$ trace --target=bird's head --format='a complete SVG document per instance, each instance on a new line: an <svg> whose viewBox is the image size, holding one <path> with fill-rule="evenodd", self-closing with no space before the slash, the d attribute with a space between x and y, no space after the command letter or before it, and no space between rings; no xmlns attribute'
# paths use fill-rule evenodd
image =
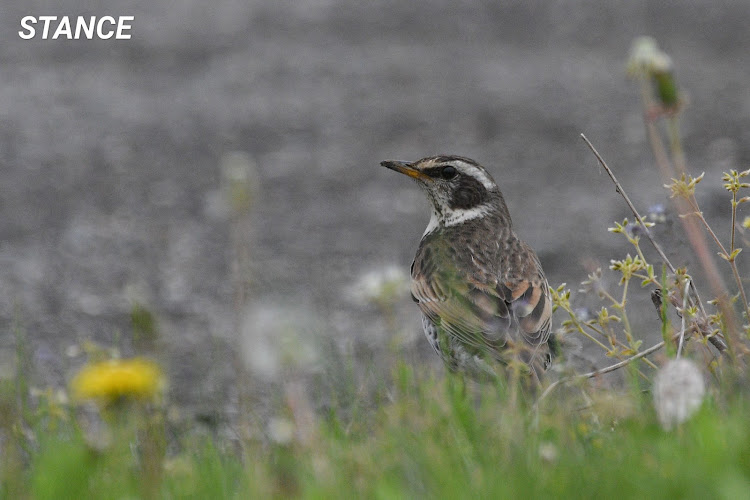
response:
<svg viewBox="0 0 750 500"><path fill-rule="evenodd" d="M471 220L483 218L489 215L499 215L506 216L510 224L510 218L501 193L496 183L486 169L473 160L458 156L431 156L412 162L389 160L381 162L382 166L404 174L414 179L426 193L431 203L435 220L430 224L438 224L442 226L452 226Z"/></svg>

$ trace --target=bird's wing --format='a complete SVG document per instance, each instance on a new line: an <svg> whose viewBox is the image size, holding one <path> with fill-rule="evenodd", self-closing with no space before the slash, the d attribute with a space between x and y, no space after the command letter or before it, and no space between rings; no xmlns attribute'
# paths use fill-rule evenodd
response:
<svg viewBox="0 0 750 500"><path fill-rule="evenodd" d="M533 252L528 248L532 265L522 267L529 270L528 275L506 274L503 280L486 276L472 277L452 275L450 270L432 268L429 264L413 275L412 294L424 314L431 320L468 347L499 353L509 340L523 340L527 344L534 347L540 346L548 340L550 328L551 304L547 283L538 260Z"/></svg>
<svg viewBox="0 0 750 500"><path fill-rule="evenodd" d="M519 331L526 342L532 345L538 345L546 343L549 339L552 310L551 298L547 281L537 256L532 250L524 245L527 251L526 256L529 265L520 267L523 271L519 274L507 273L503 283L499 287L506 302L519 327Z"/></svg>
<svg viewBox="0 0 750 500"><path fill-rule="evenodd" d="M434 323L459 340L468 347L472 347L479 351L490 349L496 352L507 343L507 332L511 329L512 321L506 302L491 288L464 280L454 280L444 276L434 276L428 280L421 275L412 281L412 294L424 314Z"/></svg>

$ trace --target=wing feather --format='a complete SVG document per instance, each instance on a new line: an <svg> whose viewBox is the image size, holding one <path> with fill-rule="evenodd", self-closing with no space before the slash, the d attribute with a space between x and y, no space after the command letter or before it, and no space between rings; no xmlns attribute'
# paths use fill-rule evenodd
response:
<svg viewBox="0 0 750 500"><path fill-rule="evenodd" d="M551 304L547 282L537 257L529 247L522 244L528 266L519 266L526 274L514 275L501 270L478 277L456 275L457 270L442 273L434 263L422 261L421 269L412 275L412 294L426 317L471 350L488 351L499 359L508 341L522 341L535 351L540 351L549 338L550 330Z"/></svg>

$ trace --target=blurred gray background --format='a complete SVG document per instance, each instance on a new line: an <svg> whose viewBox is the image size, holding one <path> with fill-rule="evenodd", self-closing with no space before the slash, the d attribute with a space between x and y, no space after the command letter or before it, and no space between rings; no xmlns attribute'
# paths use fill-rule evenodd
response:
<svg viewBox="0 0 750 500"><path fill-rule="evenodd" d="M636 204L644 209L667 200L644 133L637 83L626 80L624 66L633 37L652 34L674 60L678 80L690 99L681 123L690 170L707 173L699 199L725 235L729 203L719 181L722 170L750 167L750 4L747 0L629 1L340 2L335 0L255 1L6 1L0 5L0 362L5 377L12 372L17 334L25 336L35 386L61 386L85 359L79 347L85 338L130 354L139 350L132 340L131 311L136 302L155 315L159 334L155 348L170 374L172 399L191 412L224 414L237 400L237 375L247 367L251 374L239 385L268 386L292 362L312 373L324 373L332 356L351 366L407 351L415 362L437 362L421 336L418 314L405 289L397 288L395 302L384 304L368 298L367 286L394 268L406 273L429 215L427 203L414 184L377 165L385 158L412 159L439 153L466 155L486 165L502 187L519 234L536 248L552 285L567 282L575 291L588 272L632 250L605 229L630 213L578 136L584 131L613 167ZM22 16L41 15L134 15L131 41L20 40L18 33ZM635 312L645 336L658 335L658 324L646 292L633 291ZM247 174L252 206L236 209L227 198L235 175ZM670 215L659 232L672 252L684 245ZM608 360L591 355L592 366L603 366Z"/></svg>

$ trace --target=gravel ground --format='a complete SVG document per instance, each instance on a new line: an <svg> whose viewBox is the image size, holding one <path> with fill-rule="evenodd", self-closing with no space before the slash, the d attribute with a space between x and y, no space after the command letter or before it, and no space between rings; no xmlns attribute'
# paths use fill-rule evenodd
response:
<svg viewBox="0 0 750 500"><path fill-rule="evenodd" d="M630 214L577 135L585 131L615 169L636 203L643 208L667 201L643 131L636 83L625 80L624 63L633 37L652 34L672 56L690 103L681 122L691 171L707 173L700 198L709 217L725 225L729 204L721 189L721 171L748 167L750 156L750 4L746 1L481 1L466 5L444 0L429 3L302 0L292 2L106 1L64 0L56 3L8 0L0 8L0 332L0 369L8 375L20 326L32 355L35 385L61 385L84 359L75 348L84 338L132 352L130 313L134 301L145 305L159 320L158 349L170 372L173 399L191 412L224 414L235 402L236 351L250 364L256 387L275 377L287 350L313 366L323 344L353 358L390 355L393 325L404 334L397 344L419 359L433 359L421 336L417 311L404 292L393 308L364 300L357 285L366 273L395 267L406 272L429 215L426 201L412 184L377 166L385 158L413 159L437 153L463 154L487 165L503 189L519 234L537 249L552 284L581 282L588 270L628 251L606 227ZM20 40L18 21L25 15L134 15L131 41ZM253 190L253 207L239 214L224 202L232 163L248 169ZM634 297L634 315L645 331L659 332L644 292ZM659 228L667 246L675 251L685 246L674 226ZM586 355L591 365L602 366L606 358Z"/></svg>

